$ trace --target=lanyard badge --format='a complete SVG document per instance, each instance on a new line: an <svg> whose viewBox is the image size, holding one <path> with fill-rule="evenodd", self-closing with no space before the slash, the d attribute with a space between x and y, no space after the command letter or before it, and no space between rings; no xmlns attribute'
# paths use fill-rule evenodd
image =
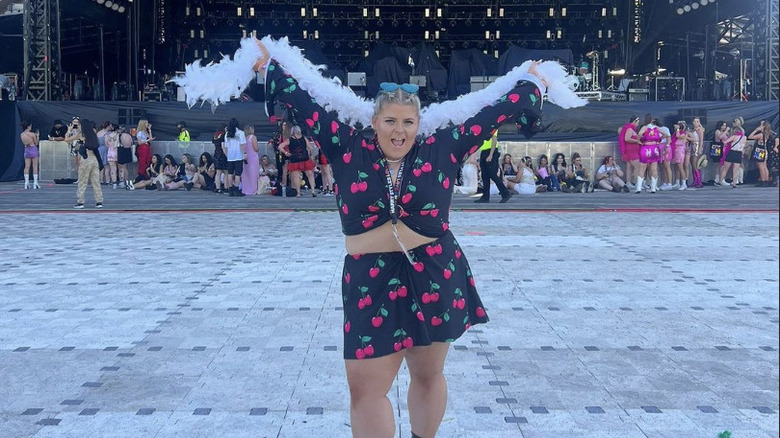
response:
<svg viewBox="0 0 780 438"><path fill-rule="evenodd" d="M396 180L394 185L391 177L389 166L387 159L384 159L384 164L386 179L386 185L389 195L389 210L393 230L393 234L403 252L410 264L414 265L414 261L410 255L409 251L403 243L398 233L397 226L399 216L398 211L397 198L400 192L400 187L403 175L405 165L405 161L401 162Z"/></svg>

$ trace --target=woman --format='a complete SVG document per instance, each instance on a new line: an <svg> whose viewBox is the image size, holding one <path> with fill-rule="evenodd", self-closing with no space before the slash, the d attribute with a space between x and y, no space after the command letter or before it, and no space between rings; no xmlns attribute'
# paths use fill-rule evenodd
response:
<svg viewBox="0 0 780 438"><path fill-rule="evenodd" d="M95 208L103 208L103 196L100 184L100 173L102 169L98 149L99 145L95 130L94 123L85 119L83 122L83 129L79 135L80 139L84 146L79 152L81 159L79 164L77 198L77 202L73 207L77 209L84 209L85 195L87 184L91 184L95 201Z"/></svg>
<svg viewBox="0 0 780 438"><path fill-rule="evenodd" d="M780 171L780 138L775 134L773 134L769 142L767 166L770 172L770 183L767 187L777 187L779 182L778 178Z"/></svg>
<svg viewBox="0 0 780 438"><path fill-rule="evenodd" d="M148 179L152 176L145 173L151 162L152 153L151 152L150 142L154 140L151 129L152 125L145 119L140 119L136 131L136 137L137 143L136 154L138 158L138 176L144 180Z"/></svg>
<svg viewBox="0 0 780 438"><path fill-rule="evenodd" d="M501 163L501 171L503 177L513 177L518 175L518 168L513 164L511 155L507 153L503 157Z"/></svg>
<svg viewBox="0 0 780 438"><path fill-rule="evenodd" d="M23 120L21 127L23 131L20 135L20 139L24 147L24 189L30 189L29 178L30 172L32 169L33 179L32 189L40 189L38 180L39 174L39 131L33 132L31 123Z"/></svg>
<svg viewBox="0 0 780 438"><path fill-rule="evenodd" d="M552 166L552 175L560 182L561 190L568 192L569 190L568 185L566 182L566 173L567 165L564 153L556 153L553 160Z"/></svg>
<svg viewBox="0 0 780 438"><path fill-rule="evenodd" d="M227 194L228 191L223 184L223 180L227 180L227 167L228 169L227 156L222 148L226 127L224 123L218 126L212 140L215 148L213 158L216 171L214 179L214 193Z"/></svg>
<svg viewBox="0 0 780 438"><path fill-rule="evenodd" d="M276 138L272 139L273 146L276 153L275 153L277 168L277 174L281 175L281 179L278 181L282 196L286 196L286 189L288 185L288 159L284 152L284 148L289 144L291 124L283 120L279 126L279 132Z"/></svg>
<svg viewBox="0 0 780 438"><path fill-rule="evenodd" d="M112 183L113 189L118 189L117 170L118 150L119 140L119 134L115 125L111 124L107 129L107 131L104 137L104 141L106 145L106 155L109 180Z"/></svg>
<svg viewBox="0 0 780 438"><path fill-rule="evenodd" d="M316 197L314 177L313 171L314 167L314 160L311 156L312 152L309 144L303 136L300 126L294 125L291 129L291 136L288 142L284 142L280 148L288 159L287 168L291 176L292 187L298 191L296 196L301 198L301 172L304 172L309 183L312 198Z"/></svg>
<svg viewBox="0 0 780 438"><path fill-rule="evenodd" d="M720 177L721 171L725 163L726 156L730 150L731 145L727 143L727 142L731 135L731 131L726 122L724 121L719 121L716 126L717 126L714 136L710 154L714 161L718 162L716 174L714 179L715 181L715 185L719 185L721 182ZM715 154L718 150L718 146L720 146L720 154ZM715 152L713 152L713 148L715 148Z"/></svg>
<svg viewBox="0 0 780 438"><path fill-rule="evenodd" d="M663 168L663 178L661 179L662 183L659 189L664 191L673 189L672 182L674 178L673 177L671 162L673 157L673 153L671 141L671 134L670 129L659 120L656 119L655 123L657 124L661 133L661 159L659 163L659 167Z"/></svg>
<svg viewBox="0 0 780 438"><path fill-rule="evenodd" d="M133 184L133 190L144 188L147 190L156 190L157 188L155 182L162 172L162 167L163 160L161 155L157 154L152 154L150 165L146 168L144 173L149 176L147 179L140 179L142 177L139 172L139 180Z"/></svg>
<svg viewBox="0 0 780 438"><path fill-rule="evenodd" d="M211 156L208 152L204 152L200 155L197 171L193 176L192 183L192 187L204 190L209 190L213 189L214 183L214 177L216 172L213 160Z"/></svg>
<svg viewBox="0 0 780 438"><path fill-rule="evenodd" d="M109 132L109 128L112 124L108 121L104 121L101 125L99 129L96 134L98 141L98 151L100 156L103 163L108 163L108 148L105 141L105 135ZM104 166L103 170L101 173L101 184L106 185L111 182L110 177L110 173L109 166Z"/></svg>
<svg viewBox="0 0 780 438"><path fill-rule="evenodd" d="M547 191L551 191L560 192L561 188L559 180L549 163L547 155L542 154L538 161L538 166L534 171L540 183L547 186Z"/></svg>
<svg viewBox="0 0 780 438"><path fill-rule="evenodd" d="M729 186L725 181L729 168L732 168L732 178L731 187L736 188L739 178L740 169L742 165L743 153L747 140L742 126L744 121L740 116L733 120L732 129L732 134L725 142L729 151L725 158L724 164L720 171L720 186Z"/></svg>
<svg viewBox="0 0 780 438"><path fill-rule="evenodd" d="M693 129L689 134L689 147L686 154L686 160L683 164L683 171L686 179L692 175L692 183L691 187L698 188L703 188L701 176L701 171L697 165L699 158L703 153L703 149L705 129L702 125L699 116L693 117ZM686 186L687 189L687 181Z"/></svg>
<svg viewBox="0 0 780 438"><path fill-rule="evenodd" d="M639 120L639 116L631 116L628 123L623 126L620 130L618 140L622 160L626 163L626 183L631 188L632 182L637 175L639 167L639 152L641 144L639 137L636 131L638 126Z"/></svg>
<svg viewBox="0 0 780 438"><path fill-rule="evenodd" d="M674 187L680 190L687 190L687 175L686 171L690 156L689 142L692 138L687 130L685 121L679 121L673 124L673 134L670 143L672 153L671 164L673 165Z"/></svg>
<svg viewBox="0 0 780 438"><path fill-rule="evenodd" d="M179 176L179 166L172 155L166 154L163 159L163 171L153 180L158 190L175 190L183 186L183 181ZM181 186L178 184L182 182Z"/></svg>
<svg viewBox="0 0 780 438"><path fill-rule="evenodd" d="M646 172L650 175L650 193L656 193L658 189L657 183L658 179L658 164L661 160L661 147L663 136L659 128L651 114L645 114L645 123L639 131L638 135L641 142L639 162L639 167L636 175L637 179L635 193L641 193L643 188Z"/></svg>
<svg viewBox="0 0 780 438"><path fill-rule="evenodd" d="M124 126L120 126L118 129L119 134L118 138L117 159L119 178L124 184L125 189L130 190L134 190L134 183L130 180L127 165L128 164L133 162L132 155L133 139L131 135L127 133Z"/></svg>
<svg viewBox="0 0 780 438"><path fill-rule="evenodd" d="M325 196L334 196L333 187L333 180L331 166L325 154L320 152L317 156L317 160L319 164L320 173L322 182L322 194Z"/></svg>
<svg viewBox="0 0 780 438"><path fill-rule="evenodd" d="M598 187L608 191L619 192L629 192L628 188L623 180L624 174L619 165L617 164L612 156L608 156L603 159L602 164L596 172L596 179L598 182Z"/></svg>
<svg viewBox="0 0 780 438"><path fill-rule="evenodd" d="M246 195L255 195L258 189L259 169L259 147L257 139L254 133L254 127L251 125L246 125L244 130L247 142L246 149L247 156L241 177L242 185L241 191Z"/></svg>
<svg viewBox="0 0 780 438"><path fill-rule="evenodd" d="M83 137L81 133L81 123L79 117L74 117L68 126L67 133L64 142L69 143L72 169L78 172L80 157L79 151L83 145Z"/></svg>
<svg viewBox="0 0 780 438"><path fill-rule="evenodd" d="M537 186L534 178L534 174L532 168L532 159L529 157L524 157L520 162L515 175L505 176L505 184L509 190L513 190L517 193L523 195L532 195L538 192L542 192L547 190L546 186L541 184Z"/></svg>
<svg viewBox="0 0 780 438"><path fill-rule="evenodd" d="M773 144L772 131L770 126L766 121L762 120L759 125L747 138L751 140L755 140L753 151L750 158L755 162L759 172L759 181L756 187L766 187L771 185L771 181L767 165L768 153L768 148Z"/></svg>
<svg viewBox="0 0 780 438"><path fill-rule="evenodd" d="M590 185L589 176L586 168L582 164L582 160L579 152L572 153L572 164L566 168L565 175L567 184L570 192L576 192L587 193Z"/></svg>
<svg viewBox="0 0 780 438"><path fill-rule="evenodd" d="M227 187L229 196L246 196L240 190L241 180L241 176L243 172L243 165L247 158L247 154L246 150L247 144L246 137L244 131L238 128L240 122L235 118L231 118L227 125L222 145L222 150L227 159L227 170L225 184Z"/></svg>
<svg viewBox="0 0 780 438"><path fill-rule="evenodd" d="M269 156L264 154L260 159L259 170L258 190L256 194L263 194L271 187L275 185L277 173L278 171L276 165L272 164Z"/></svg>
<svg viewBox="0 0 780 438"><path fill-rule="evenodd" d="M273 108L277 99L285 104L296 120L304 120L333 167L347 252L342 279L344 306L344 356L351 398L351 426L354 437L391 438L395 433L394 415L387 394L405 358L411 378L407 402L413 437L434 437L445 412L447 391L443 368L450 343L472 325L488 321L469 268L455 237L449 230L448 217L452 186L461 159L475 151L504 120L515 122L528 134L539 130L542 93L548 83L536 76L538 67L531 63L510 72L510 77L485 89L495 105L476 105L470 115L453 115L446 103L427 112L422 120L416 85L382 83L372 110L349 90L322 77L313 65L300 58L300 52L267 36L258 46L255 69L266 74L266 106ZM561 67L549 71L543 63L546 75L558 86L548 97L555 104L558 92L569 93ZM343 120L350 120L374 127L375 137L369 141ZM330 112L321 105L330 105L334 94L357 103L357 107L347 104ZM203 75L193 70L178 85L195 88ZM246 69L242 55L219 69ZM189 87L187 97L196 100L211 87L203 82L203 91ZM286 77L279 60L271 62L270 52L283 61L291 77ZM241 50L253 50L252 40L244 40ZM425 137L423 144L415 140L420 132ZM564 101L582 104L578 100L568 97Z"/></svg>
<svg viewBox="0 0 780 438"><path fill-rule="evenodd" d="M477 194L479 182L479 173L477 165L479 157L477 153L475 153L468 156L461 169L461 185L455 185L454 189L454 193L469 195Z"/></svg>

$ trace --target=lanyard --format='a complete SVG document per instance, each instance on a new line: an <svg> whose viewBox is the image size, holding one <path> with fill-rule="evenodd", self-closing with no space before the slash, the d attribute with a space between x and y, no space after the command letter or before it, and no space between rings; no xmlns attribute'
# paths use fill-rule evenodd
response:
<svg viewBox="0 0 780 438"><path fill-rule="evenodd" d="M403 243L398 233L397 227L398 217L397 198L400 193L400 187L403 175L405 164L405 160L402 161L399 167L395 183L394 185L392 179L390 172L388 160L384 157L384 164L386 180L386 185L389 195L389 210L393 230L393 234L409 263L414 265L414 261L410 255L409 251Z"/></svg>
<svg viewBox="0 0 780 438"><path fill-rule="evenodd" d="M388 162L386 158L384 159L386 180L386 186L389 194L390 212L392 224L396 225L398 220L397 203L397 198L400 192L400 186L406 161L401 162L396 179L395 184L393 184Z"/></svg>

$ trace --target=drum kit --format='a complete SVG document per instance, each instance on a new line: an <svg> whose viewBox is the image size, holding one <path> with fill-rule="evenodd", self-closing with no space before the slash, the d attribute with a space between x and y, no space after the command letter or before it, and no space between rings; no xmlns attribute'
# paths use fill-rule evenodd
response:
<svg viewBox="0 0 780 438"><path fill-rule="evenodd" d="M578 86L576 91L580 92L593 91L599 91L600 87L598 82L599 68L599 52L595 50L585 53L585 57L591 61L583 61L574 68L573 74L578 80ZM592 63L592 70L590 67Z"/></svg>

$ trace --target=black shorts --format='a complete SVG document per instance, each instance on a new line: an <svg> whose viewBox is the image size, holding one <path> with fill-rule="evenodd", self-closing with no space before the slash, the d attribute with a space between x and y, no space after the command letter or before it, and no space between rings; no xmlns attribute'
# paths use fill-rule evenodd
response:
<svg viewBox="0 0 780 438"><path fill-rule="evenodd" d="M742 163L742 152L740 151L730 150L725 159L726 162L740 164Z"/></svg>
<svg viewBox="0 0 780 438"><path fill-rule="evenodd" d="M239 160L240 161L228 161L227 166L227 173L230 175L235 175L240 176L243 172L243 161Z"/></svg>
<svg viewBox="0 0 780 438"><path fill-rule="evenodd" d="M132 149L130 148L119 147L117 150L117 160L118 164L122 165L132 163L133 159L132 158Z"/></svg>

